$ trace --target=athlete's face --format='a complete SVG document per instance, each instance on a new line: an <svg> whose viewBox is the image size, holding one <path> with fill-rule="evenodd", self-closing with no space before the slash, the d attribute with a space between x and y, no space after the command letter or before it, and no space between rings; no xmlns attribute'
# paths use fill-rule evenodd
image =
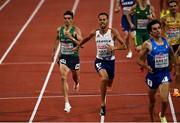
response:
<svg viewBox="0 0 180 123"><path fill-rule="evenodd" d="M64 15L64 22L66 26L69 26L72 22L73 20L71 15Z"/></svg>
<svg viewBox="0 0 180 123"><path fill-rule="evenodd" d="M156 23L158 24L155 24L151 26L151 30L150 34L154 37L158 38L161 37L161 29L160 24Z"/></svg>
<svg viewBox="0 0 180 123"><path fill-rule="evenodd" d="M98 19L99 19L98 22L99 20L99 25L101 29L105 29L107 27L108 23L108 19L106 15L100 15Z"/></svg>
<svg viewBox="0 0 180 123"><path fill-rule="evenodd" d="M147 0L138 0L142 3L140 4L146 5L147 4Z"/></svg>
<svg viewBox="0 0 180 123"><path fill-rule="evenodd" d="M173 2L169 3L169 9L171 13L176 13L178 9L178 6L176 2Z"/></svg>

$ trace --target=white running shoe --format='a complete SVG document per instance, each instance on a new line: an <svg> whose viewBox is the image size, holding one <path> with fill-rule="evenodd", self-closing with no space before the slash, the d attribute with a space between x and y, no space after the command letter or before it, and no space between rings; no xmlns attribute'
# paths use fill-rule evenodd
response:
<svg viewBox="0 0 180 123"><path fill-rule="evenodd" d="M69 113L72 107L71 106L69 103L65 103L65 106L64 111L68 113Z"/></svg>
<svg viewBox="0 0 180 123"><path fill-rule="evenodd" d="M159 115L161 123L167 123L166 117L164 116L165 117L161 117L161 113L160 111Z"/></svg>
<svg viewBox="0 0 180 123"><path fill-rule="evenodd" d="M127 53L129 54L126 55L126 58L132 58L132 52L131 51Z"/></svg>

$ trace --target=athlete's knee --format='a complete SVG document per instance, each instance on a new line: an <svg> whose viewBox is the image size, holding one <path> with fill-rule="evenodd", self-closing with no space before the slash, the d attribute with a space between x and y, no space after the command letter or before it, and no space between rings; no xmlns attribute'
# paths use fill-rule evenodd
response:
<svg viewBox="0 0 180 123"><path fill-rule="evenodd" d="M161 101L165 103L169 102L168 101L168 96L163 96L165 97L161 97Z"/></svg>
<svg viewBox="0 0 180 123"><path fill-rule="evenodd" d="M101 82L106 83L109 81L108 77L101 77Z"/></svg>
<svg viewBox="0 0 180 123"><path fill-rule="evenodd" d="M62 75L61 78L61 82L65 82L67 79L68 78L64 75Z"/></svg>

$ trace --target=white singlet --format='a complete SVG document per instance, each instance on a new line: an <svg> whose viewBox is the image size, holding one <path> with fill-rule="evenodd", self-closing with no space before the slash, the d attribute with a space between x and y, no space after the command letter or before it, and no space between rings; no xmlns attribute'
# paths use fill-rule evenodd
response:
<svg viewBox="0 0 180 123"><path fill-rule="evenodd" d="M114 40L112 38L111 33L111 29L108 29L108 30L104 35L100 34L100 30L97 30L96 32L96 36L95 38L97 50L96 58L104 60L114 60L115 58L114 51L112 52L108 52L107 48L107 44L108 44L114 47Z"/></svg>

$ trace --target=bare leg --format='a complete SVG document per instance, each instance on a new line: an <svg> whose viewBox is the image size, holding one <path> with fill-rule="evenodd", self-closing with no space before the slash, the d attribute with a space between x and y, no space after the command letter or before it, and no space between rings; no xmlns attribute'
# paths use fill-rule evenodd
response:
<svg viewBox="0 0 180 123"><path fill-rule="evenodd" d="M164 117L165 115L166 110L167 108L168 102L169 88L169 84L168 83L164 83L159 86L161 100L162 104L161 109L161 117Z"/></svg>
<svg viewBox="0 0 180 123"><path fill-rule="evenodd" d="M108 75L105 69L101 69L99 72L100 79L101 81L100 85L101 95L101 107L100 114L101 116L105 116L106 114L106 107L105 109L106 103L106 96L107 88L109 80Z"/></svg>
<svg viewBox="0 0 180 123"><path fill-rule="evenodd" d="M66 65L62 64L60 64L60 68L61 78L62 90L64 97L65 101L66 102L64 103L69 102L68 97L68 89L69 91L68 86L67 79L67 75L69 71L69 69Z"/></svg>
<svg viewBox="0 0 180 123"><path fill-rule="evenodd" d="M129 38L130 32L126 31L124 32L125 36L124 35L126 43L126 44L128 51L128 53L126 57L129 58L133 57L132 56L131 46Z"/></svg>
<svg viewBox="0 0 180 123"><path fill-rule="evenodd" d="M100 79L101 83L100 85L101 95L101 106L105 106L106 104L106 95L108 82L109 80L108 79L108 75L106 71L106 70L103 69L99 71L99 75L101 80Z"/></svg>
<svg viewBox="0 0 180 123"><path fill-rule="evenodd" d="M75 91L78 91L79 87L80 78L79 74L79 70L72 70L72 76L75 83L74 88Z"/></svg>
<svg viewBox="0 0 180 123"><path fill-rule="evenodd" d="M156 99L155 98L157 90L149 90L149 111L151 122L154 122L154 112L155 114L154 110Z"/></svg>

